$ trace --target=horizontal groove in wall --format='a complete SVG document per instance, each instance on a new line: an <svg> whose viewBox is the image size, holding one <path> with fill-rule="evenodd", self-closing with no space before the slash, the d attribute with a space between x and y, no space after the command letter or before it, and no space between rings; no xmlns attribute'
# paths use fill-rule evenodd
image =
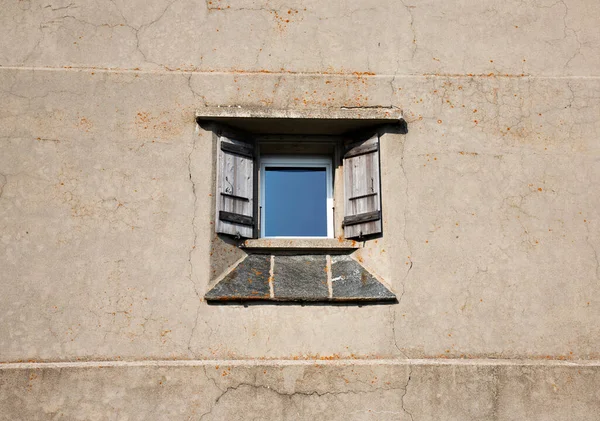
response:
<svg viewBox="0 0 600 421"><path fill-rule="evenodd" d="M58 369L65 368L99 368L122 367L169 367L238 366L277 366L281 367L290 366L376 366L388 365L403 366L409 365L418 366L530 366L581 367L600 367L600 360L537 360L527 359L523 360L501 359L369 359L356 360L352 359L329 360L253 360L151 360L129 361L93 361L61 362L0 363L0 370L35 369L54 368Z"/></svg>
<svg viewBox="0 0 600 421"><path fill-rule="evenodd" d="M438 74L433 73L419 74L376 74L369 72L354 72L350 73L334 72L311 72L289 71L268 71L262 70L258 71L246 70L220 70L208 71L210 70L160 69L120 68L78 67L72 66L65 67L22 66L0 66L0 70L46 71L100 72L113 73L161 74L175 74L224 75L234 75L286 76L313 77L315 76L348 78L346 77L375 78L430 78L434 77L451 78L503 78L526 79L600 79L600 75L543 75L488 73L474 74L469 73L459 74L454 73L446 74L442 73Z"/></svg>

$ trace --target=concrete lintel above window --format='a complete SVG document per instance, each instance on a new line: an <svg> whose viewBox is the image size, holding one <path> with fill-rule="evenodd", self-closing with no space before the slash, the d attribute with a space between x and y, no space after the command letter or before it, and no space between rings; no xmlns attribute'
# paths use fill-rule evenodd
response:
<svg viewBox="0 0 600 421"><path fill-rule="evenodd" d="M231 127L251 133L272 134L338 135L352 131L358 131L384 125L399 125L401 130L405 130L406 125L400 109L394 107L342 108L302 109L275 109L260 107L222 106L220 107L205 107L197 110L196 117L198 124L209 123L211 122L225 124Z"/></svg>

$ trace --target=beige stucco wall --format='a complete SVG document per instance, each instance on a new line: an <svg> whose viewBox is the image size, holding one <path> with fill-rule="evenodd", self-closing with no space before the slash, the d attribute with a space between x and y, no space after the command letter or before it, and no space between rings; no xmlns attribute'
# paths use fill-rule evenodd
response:
<svg viewBox="0 0 600 421"><path fill-rule="evenodd" d="M0 17L0 294L0 403L0 419L49 419L62 413L65 419L186 419L206 413L205 419L231 419L256 409L258 419L468 419L513 420L596 419L599 407L600 309L600 140L600 31L600 5L594 1L371 2L367 1L156 1L151 3L71 1L51 2L3 1ZM384 237L367 243L355 256L387 282L400 299L395 306L208 306L201 298L218 275L242 253L214 236L213 135L195 126L195 111L207 106L233 106L326 111L343 107L390 107L402 111L410 129L407 135L385 134L381 143ZM208 368L223 367L233 359L235 376L216 380ZM233 390L237 399L218 399ZM186 361L178 367L164 360Z"/></svg>

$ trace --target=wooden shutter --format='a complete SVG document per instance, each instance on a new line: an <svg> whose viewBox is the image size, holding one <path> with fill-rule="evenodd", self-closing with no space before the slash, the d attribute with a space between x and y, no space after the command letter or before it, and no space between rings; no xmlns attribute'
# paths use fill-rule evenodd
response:
<svg viewBox="0 0 600 421"><path fill-rule="evenodd" d="M345 238L359 238L381 233L382 229L381 202L380 192L379 135L375 135L369 139L353 143L348 146L343 161L345 210L343 223Z"/></svg>
<svg viewBox="0 0 600 421"><path fill-rule="evenodd" d="M246 238L254 238L256 233L255 198L255 149L252 143L220 135L218 142L216 205L216 232Z"/></svg>

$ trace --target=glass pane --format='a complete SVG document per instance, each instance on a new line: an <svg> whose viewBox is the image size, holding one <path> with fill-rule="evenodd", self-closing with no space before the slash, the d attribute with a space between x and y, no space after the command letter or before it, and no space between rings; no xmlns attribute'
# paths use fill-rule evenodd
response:
<svg viewBox="0 0 600 421"><path fill-rule="evenodd" d="M278 167L265 167L265 174L265 219L265 236L286 236L301 237L306 236L327 237L327 180L325 168L300 168Z"/></svg>

